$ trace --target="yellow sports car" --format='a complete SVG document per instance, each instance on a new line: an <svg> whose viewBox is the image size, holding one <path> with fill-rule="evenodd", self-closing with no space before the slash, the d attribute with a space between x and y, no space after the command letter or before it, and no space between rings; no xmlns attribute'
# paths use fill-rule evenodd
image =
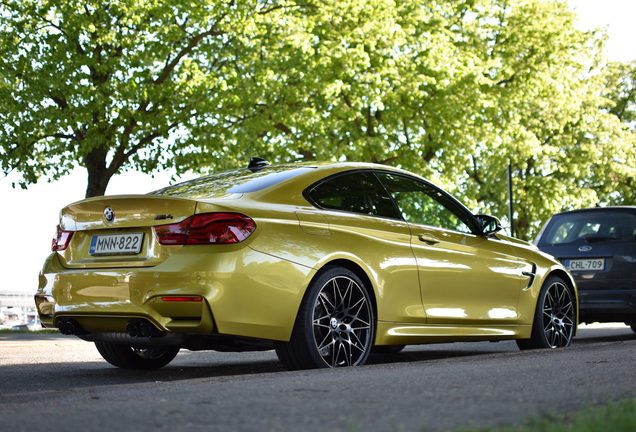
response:
<svg viewBox="0 0 636 432"><path fill-rule="evenodd" d="M445 191L422 178L402 170L374 164L349 163L269 165L267 161L254 157L247 168L219 173L170 186L145 195L90 198L63 208L52 253L44 263L35 300L42 324L93 342L106 361L121 368L150 369L167 365L181 349L231 351L274 349L288 370L363 365L370 352L397 352L405 345L443 342L516 340L520 349L568 347L577 330L578 302L576 285L568 271L556 260L527 243L502 235L499 221L492 216L474 215Z"/></svg>

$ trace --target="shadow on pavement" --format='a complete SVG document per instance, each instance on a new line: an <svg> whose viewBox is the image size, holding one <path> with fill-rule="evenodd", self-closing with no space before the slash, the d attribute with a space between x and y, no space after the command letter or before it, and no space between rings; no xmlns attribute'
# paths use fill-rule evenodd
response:
<svg viewBox="0 0 636 432"><path fill-rule="evenodd" d="M114 367L103 361L68 362L48 363L44 362L28 366L17 364L0 366L0 380L4 389L0 401L5 397L30 392L70 390L74 388L179 381L191 379L220 378L232 379L244 376L286 372L273 351L252 353L220 353L208 351L193 352L183 350L171 364L159 370L147 371L125 370ZM493 355L519 352L515 342L509 341L495 344L489 342L440 344L412 346L397 354L371 354L366 365L377 365L429 361L484 355ZM573 342L574 347L600 343L630 341L636 339L634 332L602 332L585 330ZM9 377L22 383L18 388L7 385Z"/></svg>

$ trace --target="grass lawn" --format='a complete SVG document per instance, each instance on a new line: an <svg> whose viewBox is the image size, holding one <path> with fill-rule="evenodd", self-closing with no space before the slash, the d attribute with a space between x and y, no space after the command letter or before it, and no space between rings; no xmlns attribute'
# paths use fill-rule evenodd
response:
<svg viewBox="0 0 636 432"><path fill-rule="evenodd" d="M574 413L562 415L552 415L539 419L534 419L522 426L512 427L473 429L461 429L456 432L610 432L636 432L636 399L627 399L616 402L612 402L599 407L588 407Z"/></svg>

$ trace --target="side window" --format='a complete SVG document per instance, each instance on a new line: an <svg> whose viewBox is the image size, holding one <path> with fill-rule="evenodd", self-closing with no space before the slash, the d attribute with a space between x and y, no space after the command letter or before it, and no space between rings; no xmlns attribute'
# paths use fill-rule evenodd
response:
<svg viewBox="0 0 636 432"><path fill-rule="evenodd" d="M399 219L400 217L390 197L384 188L373 174L368 172L357 172L350 174L341 175L332 178L315 186L306 193L308 198L321 208L346 211L351 212Z"/></svg>
<svg viewBox="0 0 636 432"><path fill-rule="evenodd" d="M472 222L467 214L450 198L438 190L424 183L405 177L378 172L378 176L397 204L404 219L408 222L419 224L428 225L461 232L472 233Z"/></svg>

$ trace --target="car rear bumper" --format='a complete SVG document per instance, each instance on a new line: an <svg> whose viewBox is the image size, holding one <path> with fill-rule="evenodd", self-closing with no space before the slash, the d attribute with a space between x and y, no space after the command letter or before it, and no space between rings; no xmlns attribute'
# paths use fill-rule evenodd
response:
<svg viewBox="0 0 636 432"><path fill-rule="evenodd" d="M579 290L580 312L580 322L623 322L632 323L636 322L636 290L601 290L587 291Z"/></svg>
<svg viewBox="0 0 636 432"><path fill-rule="evenodd" d="M151 268L93 269L68 269L63 266L56 253L49 256L41 272L35 300L43 327L59 328L61 322L79 323L82 333L127 333L127 325L132 321L146 320L163 333L218 334L273 340L289 340L303 293L313 274L312 269L261 253L244 246L224 246L211 254L208 246L193 246L183 248L159 265ZM252 264L258 264L262 270L257 275L252 271Z"/></svg>

